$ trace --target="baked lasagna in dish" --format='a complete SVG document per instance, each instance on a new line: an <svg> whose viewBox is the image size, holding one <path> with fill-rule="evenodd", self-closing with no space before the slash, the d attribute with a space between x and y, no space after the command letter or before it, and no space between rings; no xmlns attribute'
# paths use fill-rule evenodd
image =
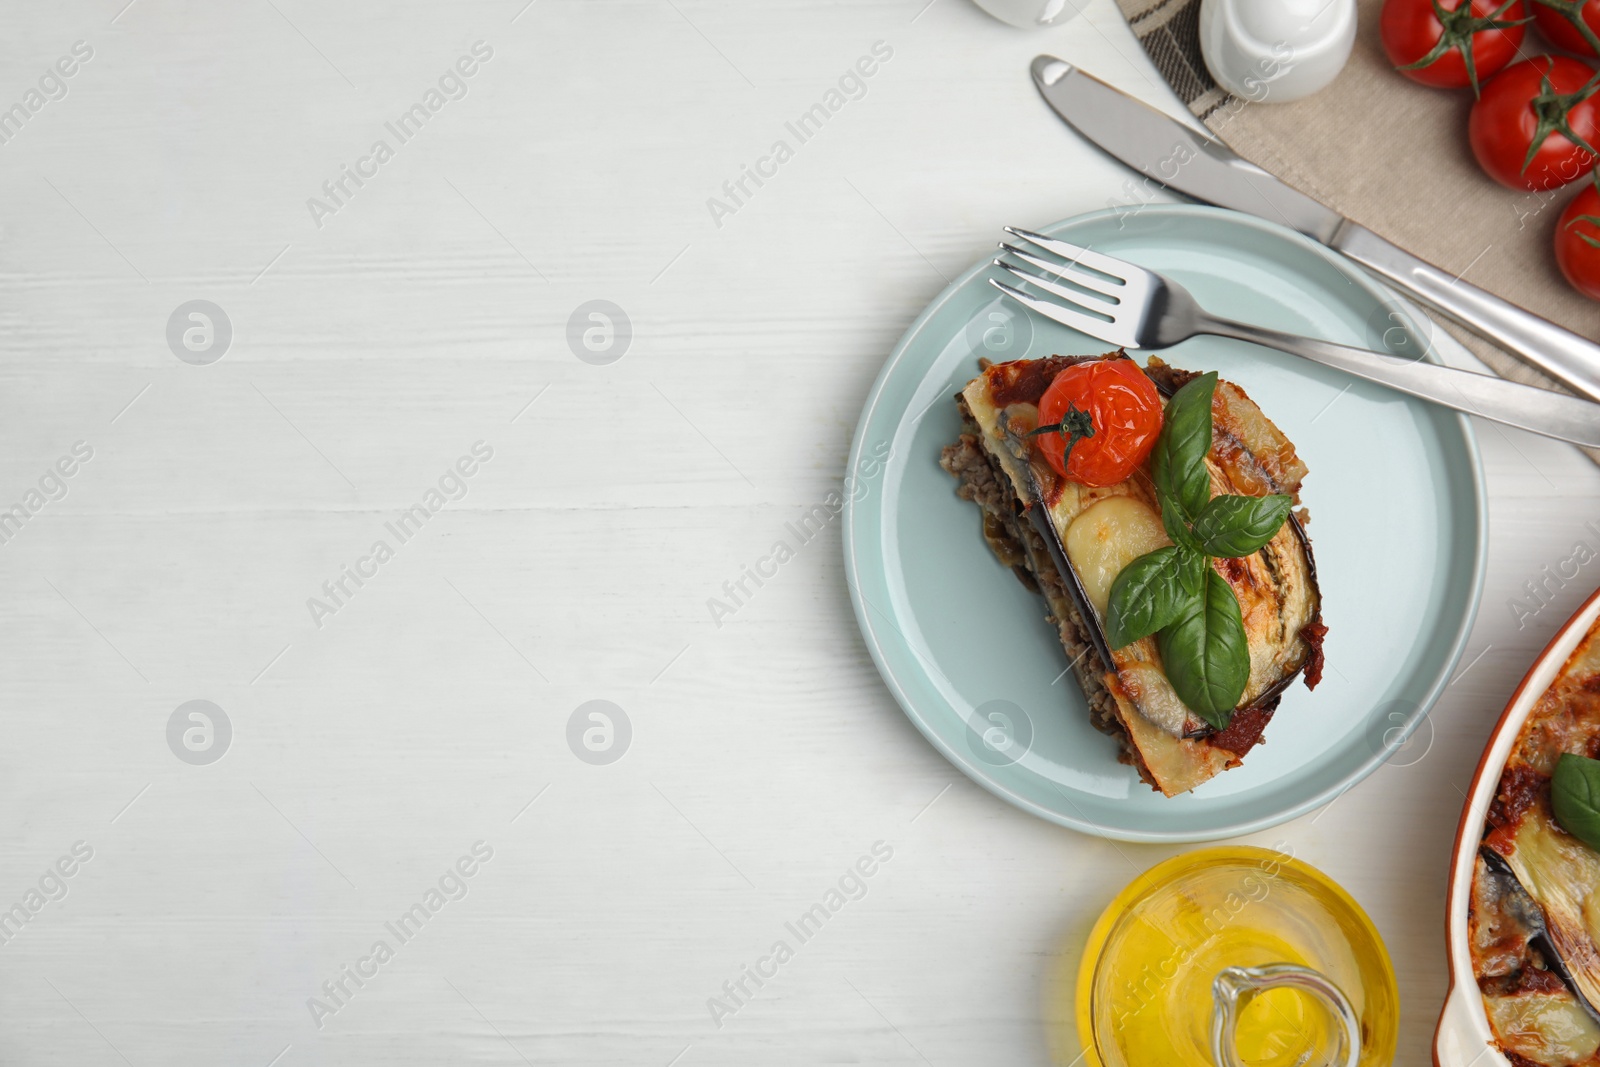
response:
<svg viewBox="0 0 1600 1067"><path fill-rule="evenodd" d="M941 454L941 466L959 480L958 494L981 508L983 536L999 560L1043 598L1096 727L1121 741L1120 758L1167 797L1183 793L1236 765L1258 744L1285 690L1298 675L1310 689L1321 679L1323 634L1315 568L1298 495L1307 470L1291 443L1237 384L1171 367L1153 356L1142 369L1122 352L986 364L957 396L964 432Z"/></svg>
<svg viewBox="0 0 1600 1067"><path fill-rule="evenodd" d="M1600 777L1600 634L1600 626L1586 635L1520 729L1491 800L1474 870L1468 913L1468 934L1473 968L1500 1051L1516 1066L1600 1065L1600 892L1600 852L1596 852Z"/></svg>

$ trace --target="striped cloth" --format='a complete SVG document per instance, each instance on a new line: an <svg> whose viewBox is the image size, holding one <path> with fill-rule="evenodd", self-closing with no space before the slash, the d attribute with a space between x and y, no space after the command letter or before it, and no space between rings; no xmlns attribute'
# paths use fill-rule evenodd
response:
<svg viewBox="0 0 1600 1067"><path fill-rule="evenodd" d="M1183 102L1203 122L1228 99L1228 94L1215 83L1203 62L1199 38L1200 0L1118 0L1119 6L1137 37L1157 69Z"/></svg>

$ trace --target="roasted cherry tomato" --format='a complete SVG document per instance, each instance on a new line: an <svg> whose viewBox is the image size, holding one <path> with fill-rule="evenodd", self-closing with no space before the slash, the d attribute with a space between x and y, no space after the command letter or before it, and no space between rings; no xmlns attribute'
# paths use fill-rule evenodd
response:
<svg viewBox="0 0 1600 1067"><path fill-rule="evenodd" d="M1516 54L1524 36L1528 16L1522 0L1385 0L1380 17L1380 36L1389 61L1407 77L1422 84L1443 88L1472 87L1476 95L1480 83L1503 69Z"/></svg>
<svg viewBox="0 0 1600 1067"><path fill-rule="evenodd" d="M1537 0L1532 5L1536 25L1551 42L1561 49L1591 56L1596 56L1596 45L1600 40L1600 0Z"/></svg>
<svg viewBox="0 0 1600 1067"><path fill-rule="evenodd" d="M1108 486L1126 480L1148 457L1156 443L1163 421L1163 402L1152 380L1130 359L1116 357L1071 365L1058 373L1040 399L1040 428L1034 438L1049 464L1066 479L1088 486Z"/></svg>
<svg viewBox="0 0 1600 1067"><path fill-rule="evenodd" d="M1575 288L1591 299L1600 300L1600 192L1591 182L1566 207L1557 224L1555 236L1555 256L1562 273Z"/></svg>
<svg viewBox="0 0 1600 1067"><path fill-rule="evenodd" d="M1484 86L1482 94L1473 106L1469 120L1469 140L1479 164L1493 179L1515 190L1549 190L1579 179L1594 168L1597 157L1593 147L1600 131L1600 114L1594 94L1599 87L1594 70L1579 60L1561 56L1541 56L1510 66Z"/></svg>

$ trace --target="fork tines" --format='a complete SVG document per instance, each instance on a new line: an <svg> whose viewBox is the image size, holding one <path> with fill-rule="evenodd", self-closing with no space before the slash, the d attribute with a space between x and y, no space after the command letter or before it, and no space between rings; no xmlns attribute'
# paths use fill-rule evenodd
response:
<svg viewBox="0 0 1600 1067"><path fill-rule="evenodd" d="M1124 346L1131 344L1131 324L1119 321L1119 309L1125 298L1138 296L1129 292L1129 264L1062 240L1007 226L1005 232L1060 259L1051 260L1008 242L999 245L1006 256L1036 270L1026 270L1005 258L996 258L993 264L1052 299L1047 300L999 280L990 278L990 283L1033 311L1103 341Z"/></svg>

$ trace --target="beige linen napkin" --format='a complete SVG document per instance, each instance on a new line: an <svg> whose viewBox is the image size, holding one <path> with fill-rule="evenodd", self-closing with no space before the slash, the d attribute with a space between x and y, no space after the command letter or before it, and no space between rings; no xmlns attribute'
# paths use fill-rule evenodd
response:
<svg viewBox="0 0 1600 1067"><path fill-rule="evenodd" d="M1600 305L1581 296L1566 283L1555 264L1552 246L1557 218L1582 181L1552 193L1524 193L1500 187L1478 168L1467 140L1467 119L1473 100L1471 90L1440 90L1418 85L1393 70L1380 46L1377 21L1383 0L1359 0L1357 39L1347 66L1330 86L1308 98L1284 104L1249 103L1217 87L1201 58L1198 28L1201 0L1118 0L1119 6L1154 64L1191 111L1234 150L1296 187L1441 268L1589 338L1600 336ZM1549 388L1558 386L1540 372L1471 333L1450 323L1447 329L1502 377ZM1522 51L1527 58L1548 50L1531 26ZM1584 450L1599 463L1600 451Z"/></svg>

